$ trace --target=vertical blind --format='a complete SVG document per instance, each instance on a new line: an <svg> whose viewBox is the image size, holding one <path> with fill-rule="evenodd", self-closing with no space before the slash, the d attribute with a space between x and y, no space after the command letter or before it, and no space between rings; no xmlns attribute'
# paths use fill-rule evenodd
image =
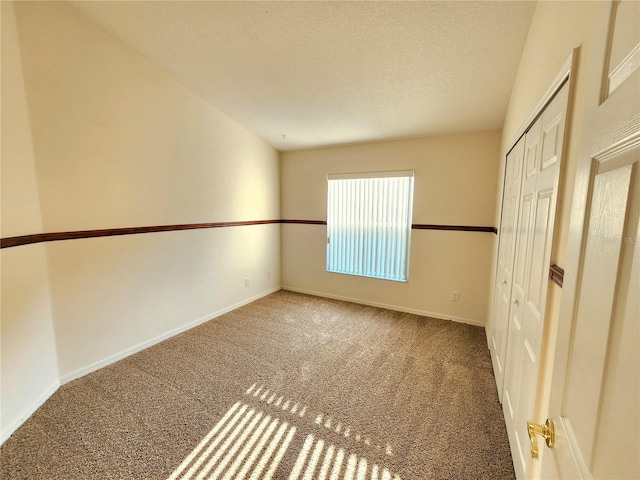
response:
<svg viewBox="0 0 640 480"><path fill-rule="evenodd" d="M412 212L414 171L402 171L400 172L381 172L361 174L337 174L328 176L327 238L327 271L362 276L406 282L408 278L409 252Z"/></svg>

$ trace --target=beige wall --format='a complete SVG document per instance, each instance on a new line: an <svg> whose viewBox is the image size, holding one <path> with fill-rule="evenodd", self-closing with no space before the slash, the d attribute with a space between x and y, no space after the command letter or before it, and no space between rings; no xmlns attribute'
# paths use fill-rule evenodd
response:
<svg viewBox="0 0 640 480"><path fill-rule="evenodd" d="M326 220L327 173L335 173L398 170L415 170L415 185L413 223L493 226L497 186L500 139L500 132L476 133L355 145L282 153L281 158L281 199L282 217L286 219ZM282 285L286 288L329 296L479 324L485 324L491 256L495 235L491 233L416 230L412 232L409 283L402 283L330 273L325 270L326 230L324 226L287 224L282 227ZM460 291L460 301L456 303L449 301L452 290Z"/></svg>
<svg viewBox="0 0 640 480"><path fill-rule="evenodd" d="M578 71L573 71L576 89L569 105L569 127L565 138L566 150L558 196L558 207L551 263L564 267L574 181L584 113L584 93L588 78L592 30L595 20L596 2L539 2L536 8L514 85L504 124L502 139L502 159L512 145L515 135L545 93L566 60L576 47L580 47ZM562 289L551 282L548 296L548 308L541 361L541 380L537 407L541 422L546 414L550 372L552 366ZM500 211L500 193L496 210L496 219ZM491 288L490 299L494 295ZM501 161L501 170L505 164Z"/></svg>
<svg viewBox="0 0 640 480"><path fill-rule="evenodd" d="M0 250L1 290L0 337L0 416L2 441L43 402L58 385L58 375L55 340L51 310L47 265L44 244ZM3 1L1 7L2 28L1 61L2 74L1 95L1 204L0 236L5 237L42 232L42 226L31 137L13 6Z"/></svg>
<svg viewBox="0 0 640 480"><path fill-rule="evenodd" d="M3 147L2 182L16 188L2 189L3 236L32 233L202 222L279 219L279 180L277 152L67 4L23 2L14 5L16 15L6 20L19 38L5 45L5 28L2 33L4 66L6 49L17 64L20 54L25 82L14 78L12 89L22 92L22 104L7 111L3 103L3 140L9 137L9 126L18 114L23 121L20 133L22 151L9 152ZM47 292L47 263L51 303L50 311L40 307L52 344L54 330L60 379L65 382L280 287L280 228L279 224L62 241L3 250L3 299L11 294L11 303L2 311L3 354L2 425L15 420L15 412L4 408L14 400L18 385L5 386L5 351L17 357L29 355L31 347L46 330L37 325L25 333L30 345L22 345L16 335L5 338L5 332L13 332L26 316L33 317L28 301ZM17 278L18 256L32 256L29 252L40 252L39 275L28 276L34 287ZM26 385L23 401L32 401L45 390L28 375L16 370L8 373ZM29 208L37 211L39 195L43 226L15 210ZM28 189L13 185L18 178ZM3 67L3 99L6 73ZM55 365L56 355L47 357ZM245 277L252 279L246 288Z"/></svg>

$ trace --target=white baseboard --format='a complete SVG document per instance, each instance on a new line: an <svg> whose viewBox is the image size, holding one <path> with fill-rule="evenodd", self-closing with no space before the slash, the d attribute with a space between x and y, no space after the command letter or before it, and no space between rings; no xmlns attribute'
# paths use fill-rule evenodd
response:
<svg viewBox="0 0 640 480"><path fill-rule="evenodd" d="M0 445L4 443L30 416L34 414L37 409L44 404L46 400L54 394L60 386L60 382L56 380L42 393L38 399L22 411L20 415L9 424L2 432L0 436Z"/></svg>
<svg viewBox="0 0 640 480"><path fill-rule="evenodd" d="M280 290L281 286L278 286L224 308L212 313L206 315L193 321L164 333L151 339L147 340L110 356L61 376L60 380L61 384L66 384L85 375L123 359L133 354L141 351L174 336L184 332L199 325L254 301L258 299Z"/></svg>
<svg viewBox="0 0 640 480"><path fill-rule="evenodd" d="M289 286L278 286L241 301L195 320L151 339L140 343L106 358L61 376L60 381L55 382L31 405L24 410L21 415L2 431L0 441L0 446L62 385L109 365L199 325L282 289L290 291L377 307L435 318L448 320L478 326L484 326L484 322L432 312L376 302L372 302L361 299L296 288Z"/></svg>
<svg viewBox="0 0 640 480"><path fill-rule="evenodd" d="M456 321L455 322L468 324L476 326L484 327L485 323L479 320L453 316L439 313L416 309L400 306L368 301L356 298L342 296L316 291L301 289L294 287L282 285L282 289L289 291L317 296L327 298L346 301L354 303L408 313L440 319Z"/></svg>
<svg viewBox="0 0 640 480"><path fill-rule="evenodd" d="M64 375L63 375L44 391L38 399L29 406L1 432L0 441L0 445L4 443L36 410L45 403L47 399L53 395L61 385L68 383L87 374L109 365L171 337L195 327L205 322L215 318L270 294L280 290L281 286L278 286L241 301L205 316L197 319L189 323L146 341L140 343L120 352Z"/></svg>

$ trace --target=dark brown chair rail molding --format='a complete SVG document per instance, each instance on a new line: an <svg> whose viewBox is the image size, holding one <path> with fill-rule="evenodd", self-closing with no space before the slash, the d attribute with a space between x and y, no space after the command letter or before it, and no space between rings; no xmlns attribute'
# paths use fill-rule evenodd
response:
<svg viewBox="0 0 640 480"><path fill-rule="evenodd" d="M321 220L304 220L286 219L282 219L278 222L285 224L300 224L321 225L327 225L327 221Z"/></svg>
<svg viewBox="0 0 640 480"><path fill-rule="evenodd" d="M483 226L450 225L424 224L412 224L412 229L425 230L441 230L462 231L483 232L487 232L497 234L497 230L495 227Z"/></svg>
<svg viewBox="0 0 640 480"><path fill-rule="evenodd" d="M273 224L295 224L326 225L327 221L321 220L275 219L273 220L265 220L222 222L183 224L137 227L130 227L107 229L87 230L33 234L10 237L0 239L0 249L38 243L76 239L126 235L172 231L184 230L218 228L241 226ZM472 231L497 233L496 227L449 225L411 224L413 229Z"/></svg>
<svg viewBox="0 0 640 480"><path fill-rule="evenodd" d="M550 268L549 278L555 283L562 288L563 286L564 273L564 269L560 267L557 265L552 265Z"/></svg>
<svg viewBox="0 0 640 480"><path fill-rule="evenodd" d="M0 248L5 248L36 243L75 239L79 239L112 236L184 230L218 228L241 226L271 224L280 224L281 220L270 220L242 221L182 224L138 227L131 227L107 229L44 233L4 238L0 239Z"/></svg>

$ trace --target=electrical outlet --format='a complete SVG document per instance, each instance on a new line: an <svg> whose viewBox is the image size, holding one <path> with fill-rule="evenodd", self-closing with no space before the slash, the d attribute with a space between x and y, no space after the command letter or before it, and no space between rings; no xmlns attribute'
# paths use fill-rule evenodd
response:
<svg viewBox="0 0 640 480"><path fill-rule="evenodd" d="M245 287L250 287L251 283L251 279L248 277L246 278L245 279Z"/></svg>
<svg viewBox="0 0 640 480"><path fill-rule="evenodd" d="M459 300L459 292L457 291L452 291L451 294L451 301L454 302L458 302Z"/></svg>

